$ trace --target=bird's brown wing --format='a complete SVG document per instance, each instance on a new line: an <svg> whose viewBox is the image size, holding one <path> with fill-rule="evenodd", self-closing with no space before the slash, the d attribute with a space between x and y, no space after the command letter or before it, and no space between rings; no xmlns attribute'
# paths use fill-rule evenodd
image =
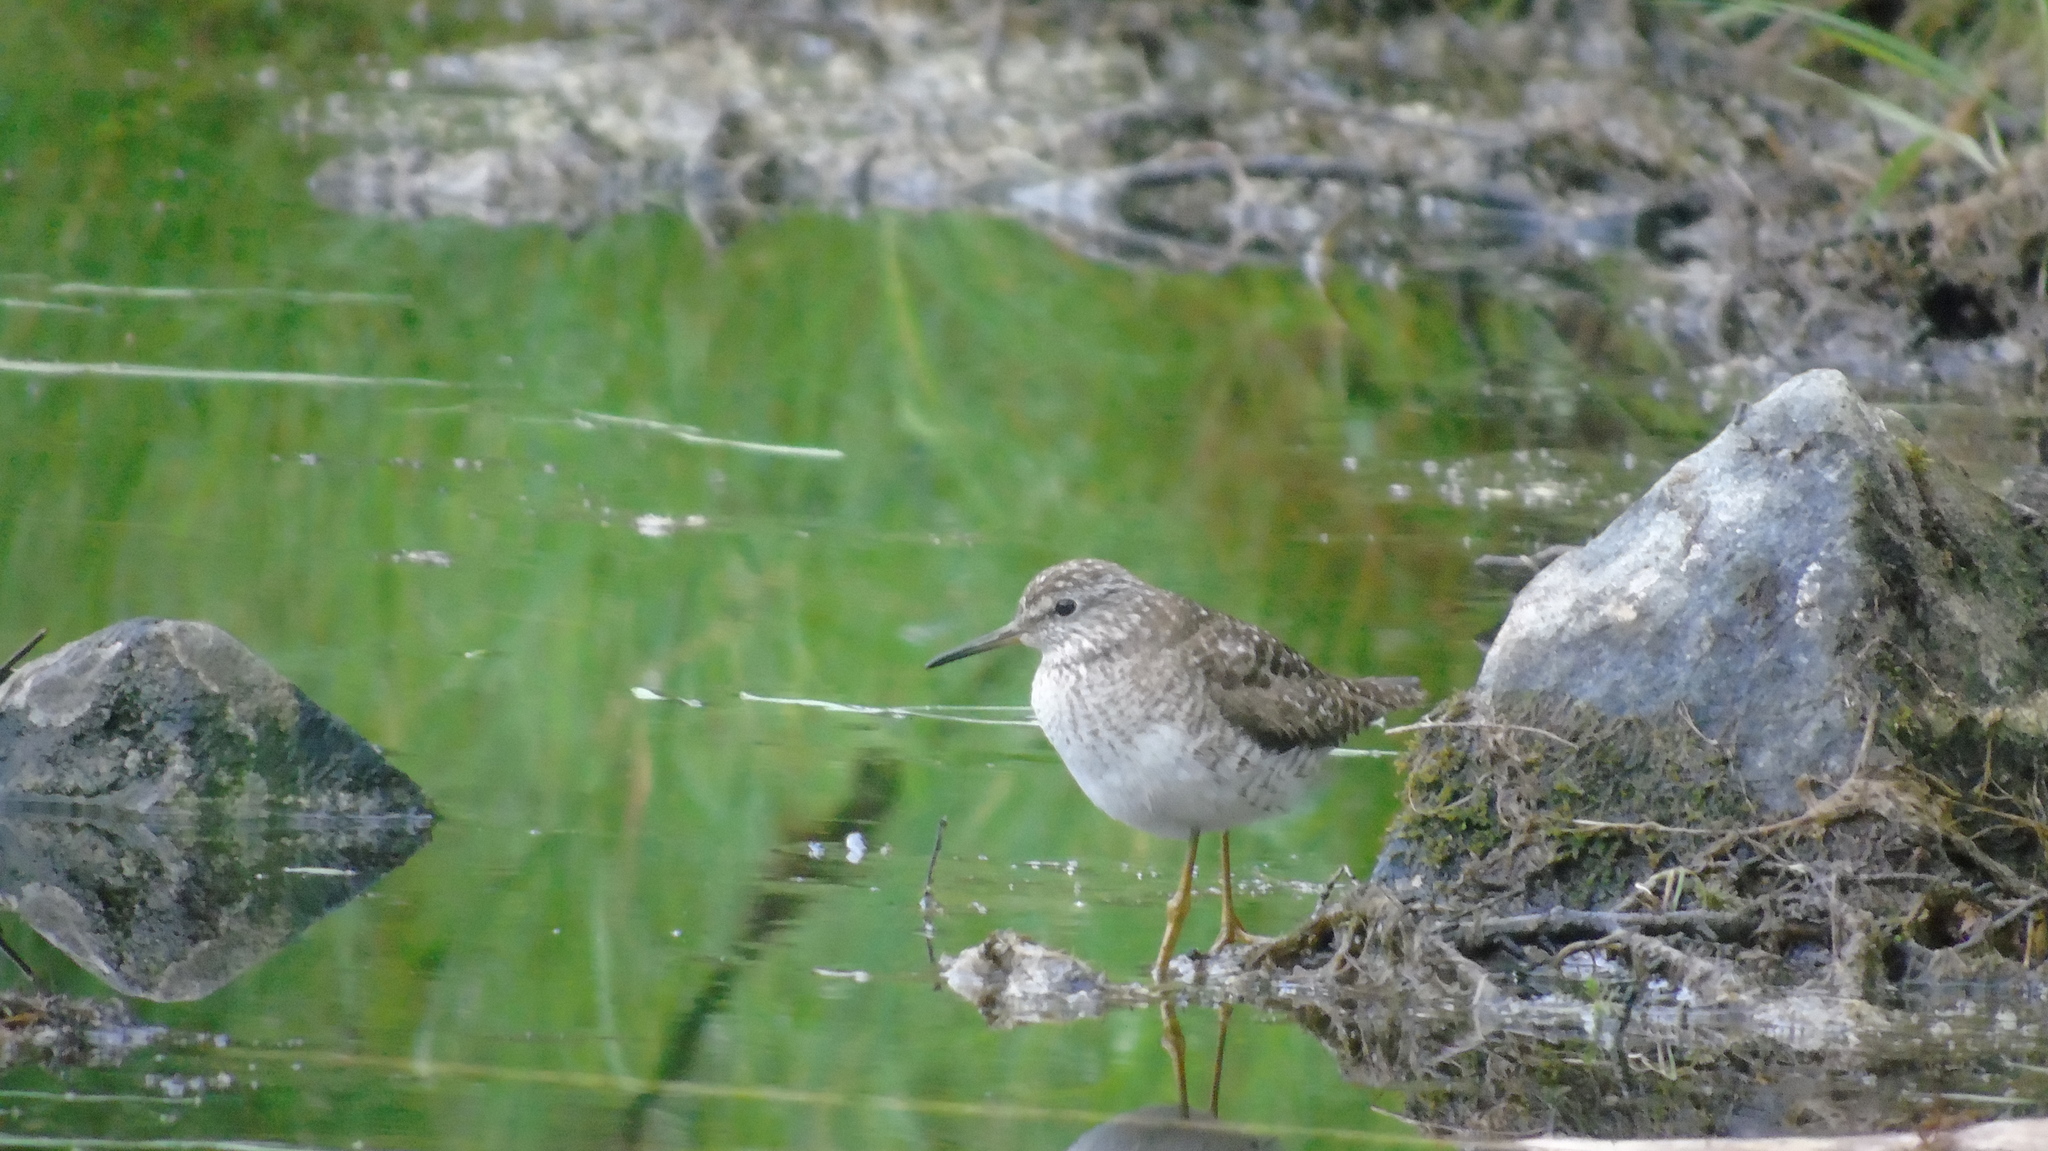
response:
<svg viewBox="0 0 2048 1151"><path fill-rule="evenodd" d="M1287 645L1262 630L1229 617L1212 614L1194 654L1210 698L1226 718L1246 731L1261 746L1274 751L1304 746L1333 748L1391 710L1418 705L1427 699L1414 678L1342 678L1323 672Z"/></svg>

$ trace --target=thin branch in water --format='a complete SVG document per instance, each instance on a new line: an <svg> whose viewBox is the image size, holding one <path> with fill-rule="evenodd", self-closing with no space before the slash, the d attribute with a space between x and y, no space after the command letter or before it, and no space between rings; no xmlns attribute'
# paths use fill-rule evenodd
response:
<svg viewBox="0 0 2048 1151"><path fill-rule="evenodd" d="M0 951L33 983L36 978L35 973L25 959L5 940L4 936L0 936Z"/></svg>
<svg viewBox="0 0 2048 1151"><path fill-rule="evenodd" d="M0 682L3 682L10 677L16 667L49 633L46 627L41 629L13 653L4 663L0 663Z"/></svg>
<svg viewBox="0 0 2048 1151"><path fill-rule="evenodd" d="M1348 864L1340 864L1320 892L1311 918L1321 915L1339 880L1351 880L1355 882L1355 876Z"/></svg>
<svg viewBox="0 0 2048 1151"><path fill-rule="evenodd" d="M107 362L93 363L0 358L0 372L50 377L95 377L174 380L226 383L252 383L306 386L396 386L442 388L469 386L445 381L414 377L390 377L283 371L193 368L178 366Z"/></svg>
<svg viewBox="0 0 2048 1151"><path fill-rule="evenodd" d="M1632 933L1625 930L1614 930L1598 938L1581 940L1567 944L1557 950L1552 957L1552 963L1561 967L1565 959L1582 951L1600 949L1626 941Z"/></svg>
<svg viewBox="0 0 2048 1151"><path fill-rule="evenodd" d="M2048 901L2048 893L2038 893L2023 900L2000 915L1974 937L1958 946L1965 948L1988 941L1997 932L2008 926L2017 919L2035 910Z"/></svg>
<svg viewBox="0 0 2048 1151"><path fill-rule="evenodd" d="M919 904L922 920L922 931L926 944L929 963L936 967L935 928L933 917L942 910L934 894L935 874L948 821L947 817L941 816L938 821L933 848L929 859L923 892Z"/></svg>
<svg viewBox="0 0 2048 1151"><path fill-rule="evenodd" d="M1854 778L1859 775L1866 762L1872 744L1877 717L1877 708L1874 703L1867 712L1866 721L1857 753L1849 778Z"/></svg>
<svg viewBox="0 0 2048 1151"><path fill-rule="evenodd" d="M845 459L845 452L840 449L742 440L712 436L693 426L672 424L650 419L618 416L579 410L573 413L579 420L659 432L688 443L704 446L720 447L759 454L825 460Z"/></svg>
<svg viewBox="0 0 2048 1151"><path fill-rule="evenodd" d="M1385 729L1385 734L1392 735L1426 729L1447 728L1471 728L1516 731L1543 736L1574 750L1578 750L1577 744L1553 732L1530 726L1483 721L1441 721L1423 720L1397 727Z"/></svg>

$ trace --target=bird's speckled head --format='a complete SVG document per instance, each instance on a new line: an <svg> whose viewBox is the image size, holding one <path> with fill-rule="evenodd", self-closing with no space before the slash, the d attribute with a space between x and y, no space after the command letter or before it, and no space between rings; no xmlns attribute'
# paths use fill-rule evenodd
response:
<svg viewBox="0 0 2048 1151"><path fill-rule="evenodd" d="M931 659L929 668L1008 644L1020 643L1055 657L1119 641L1140 620L1142 600L1163 594L1115 563L1096 559L1073 559L1045 568L1028 583L1013 619L1003 627Z"/></svg>

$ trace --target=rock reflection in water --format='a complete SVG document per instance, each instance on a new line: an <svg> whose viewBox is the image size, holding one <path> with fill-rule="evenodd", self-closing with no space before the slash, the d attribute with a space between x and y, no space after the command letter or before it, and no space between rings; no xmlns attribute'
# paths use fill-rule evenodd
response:
<svg viewBox="0 0 2048 1151"><path fill-rule="evenodd" d="M1176 1009L1170 1001L1160 1003L1162 1031L1161 1043L1171 1058L1178 1103L1169 1105L1148 1106L1116 1116L1082 1134L1070 1147L1070 1151L1275 1151L1279 1145L1273 1140L1230 1127L1219 1119L1225 1054L1231 1012L1228 1003L1220 1008L1207 1113L1190 1110L1184 1039Z"/></svg>
<svg viewBox="0 0 2048 1151"><path fill-rule="evenodd" d="M303 816L265 821L184 818L156 820L106 811L42 811L0 807L0 899L46 940L123 994L159 1001L192 1001L215 991L277 951L326 913L346 903L413 854L429 838L426 821L408 817L356 818Z"/></svg>
<svg viewBox="0 0 2048 1151"><path fill-rule="evenodd" d="M1085 1132L1070 1147L1070 1151L1271 1151L1279 1146L1276 1141L1234 1130L1205 1114L1184 1115L1176 1105L1165 1105L1141 1108L1115 1117Z"/></svg>

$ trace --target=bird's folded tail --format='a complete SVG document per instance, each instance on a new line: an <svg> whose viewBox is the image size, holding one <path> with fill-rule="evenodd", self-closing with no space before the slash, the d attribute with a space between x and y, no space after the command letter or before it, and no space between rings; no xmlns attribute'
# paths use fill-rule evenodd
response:
<svg viewBox="0 0 2048 1151"><path fill-rule="evenodd" d="M1427 702L1429 698L1416 677L1366 677L1349 679L1349 683L1361 699L1386 712L1419 706Z"/></svg>

